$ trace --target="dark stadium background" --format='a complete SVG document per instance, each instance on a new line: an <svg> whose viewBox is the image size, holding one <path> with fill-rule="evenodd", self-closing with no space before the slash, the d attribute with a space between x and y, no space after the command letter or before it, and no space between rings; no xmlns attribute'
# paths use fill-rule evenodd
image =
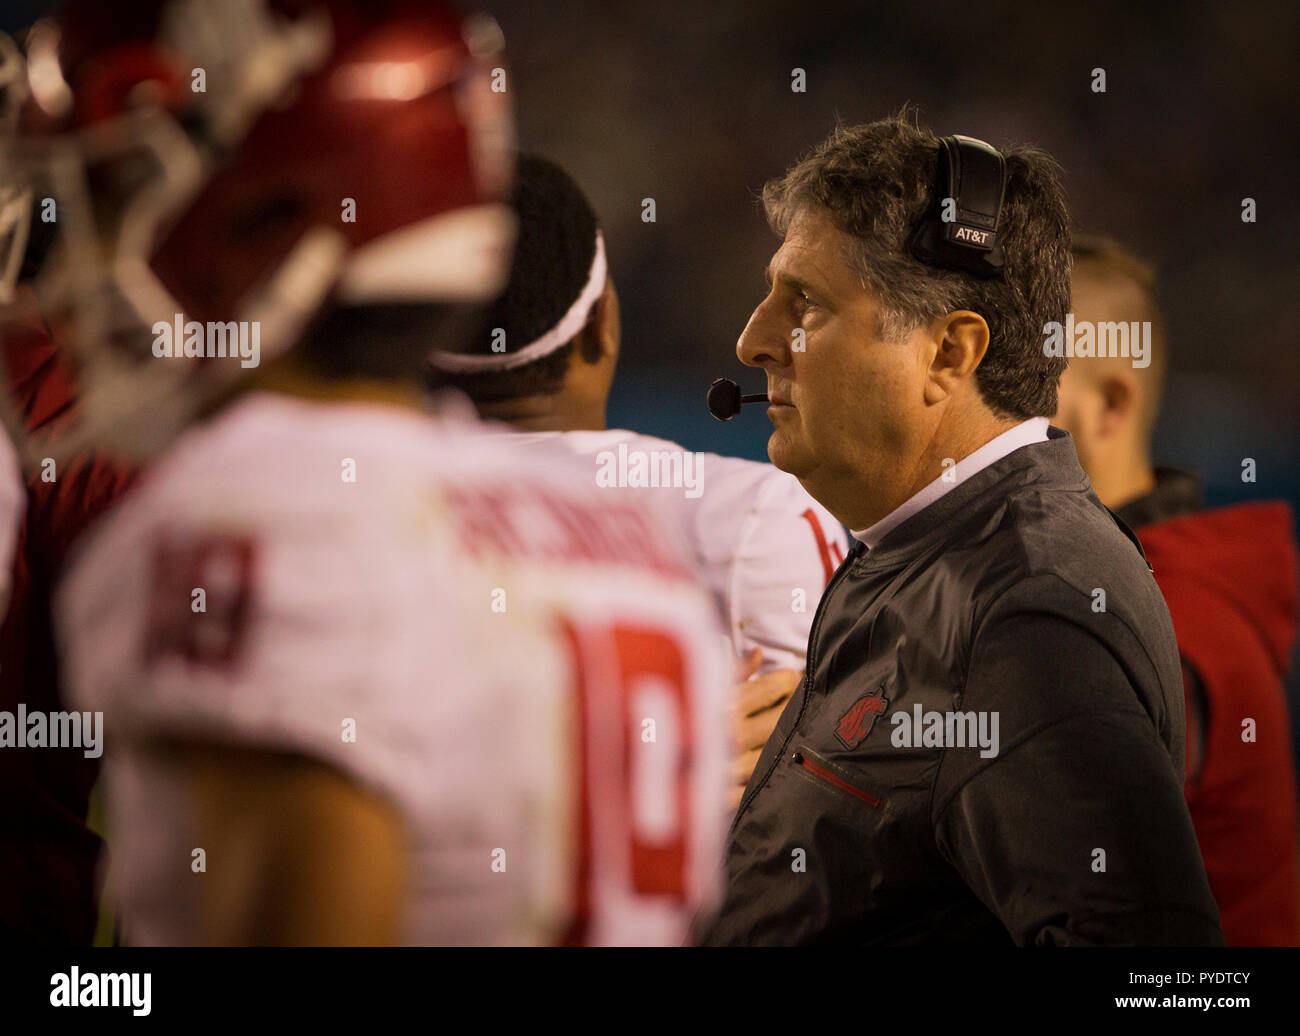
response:
<svg viewBox="0 0 1300 1036"><path fill-rule="evenodd" d="M499 0L482 4L505 30L521 144L564 163L591 195L604 224L612 270L624 304L624 351L610 422L679 440L690 448L762 458L769 424L760 408L722 426L704 408L704 391L713 376L732 375L753 392L763 385L762 373L739 367L734 342L762 291L762 269L775 245L755 200L760 186L828 132L837 118L851 123L883 116L910 100L938 133L964 132L1001 144L1035 142L1062 162L1077 227L1114 235L1158 267L1171 347L1169 380L1156 437L1157 459L1195 469L1205 478L1211 503L1281 497L1300 508L1300 280L1296 258L1300 211L1300 74L1297 70L1300 10L1294 3L1096 3L1048 5L1010 0L890 3L723 0L667 4L616 4L594 0ZM50 4L2 0L5 28L19 28ZM1241 483L1241 463L1248 456L1258 461L1256 484ZM1257 200L1257 223L1240 221L1242 198ZM1107 93L1091 92L1091 70L1106 69ZM641 222L641 199L656 200L657 223ZM791 70L806 70L806 93L791 92Z"/></svg>

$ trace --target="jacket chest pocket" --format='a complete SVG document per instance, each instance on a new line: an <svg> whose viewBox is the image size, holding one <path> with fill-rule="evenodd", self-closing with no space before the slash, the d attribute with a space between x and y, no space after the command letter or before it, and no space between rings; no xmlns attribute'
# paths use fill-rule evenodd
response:
<svg viewBox="0 0 1300 1036"><path fill-rule="evenodd" d="M793 749L787 757L800 775L829 789L833 789L875 809L885 810L885 801L882 797L863 787L858 779L847 774L840 768L805 746L801 745Z"/></svg>

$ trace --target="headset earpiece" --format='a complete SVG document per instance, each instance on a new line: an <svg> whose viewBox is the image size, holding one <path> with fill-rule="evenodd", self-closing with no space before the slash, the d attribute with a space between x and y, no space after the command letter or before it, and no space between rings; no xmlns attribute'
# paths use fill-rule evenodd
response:
<svg viewBox="0 0 1300 1036"><path fill-rule="evenodd" d="M994 148L985 142L966 136L955 135L941 138L935 184L930 202L912 237L911 248L913 255L921 261L937 267L965 271L982 278L1000 277L1004 263L998 236L1005 186L1005 158ZM948 208L951 219L944 220L946 198L953 202Z"/></svg>

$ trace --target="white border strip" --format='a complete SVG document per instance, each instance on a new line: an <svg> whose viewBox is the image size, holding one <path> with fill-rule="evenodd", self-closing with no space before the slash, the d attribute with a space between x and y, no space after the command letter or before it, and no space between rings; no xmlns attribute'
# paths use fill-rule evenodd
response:
<svg viewBox="0 0 1300 1036"><path fill-rule="evenodd" d="M578 297L558 323L541 337L518 350L496 354L460 354L437 350L431 354L430 361L434 367L447 372L474 372L507 370L526 365L554 352L574 338L586 324L592 307L604 292L607 276L607 264L603 236L597 228L593 260L587 281Z"/></svg>

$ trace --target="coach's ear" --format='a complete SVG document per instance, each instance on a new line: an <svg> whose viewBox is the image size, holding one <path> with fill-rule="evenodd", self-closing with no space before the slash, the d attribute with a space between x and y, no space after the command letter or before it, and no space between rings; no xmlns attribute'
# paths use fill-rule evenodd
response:
<svg viewBox="0 0 1300 1036"><path fill-rule="evenodd" d="M989 340L989 328L984 318L977 313L967 310L956 310L932 321L926 332L926 348L934 350L928 367L925 385L925 400L927 404L935 404L949 397L960 388L971 383L975 372L987 351Z"/></svg>

